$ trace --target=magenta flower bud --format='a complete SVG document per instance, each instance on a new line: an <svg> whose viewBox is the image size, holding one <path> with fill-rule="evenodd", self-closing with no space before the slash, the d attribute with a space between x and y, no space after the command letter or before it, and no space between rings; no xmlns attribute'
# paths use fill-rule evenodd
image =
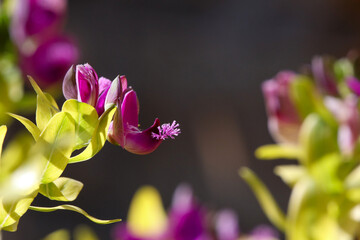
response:
<svg viewBox="0 0 360 240"><path fill-rule="evenodd" d="M24 47L22 46L26 39L30 37L40 39L45 39L52 35L58 31L65 16L66 11L67 1L65 0L18 0L11 20L11 24L10 29L11 35L14 41L21 50Z"/></svg>
<svg viewBox="0 0 360 240"><path fill-rule="evenodd" d="M20 56L20 64L25 75L31 75L37 81L40 86L45 87L53 84L58 82L63 79L67 71L72 64L77 61L79 53L77 48L71 40L67 38L62 36L53 38L43 43L29 56L23 55Z"/></svg>
<svg viewBox="0 0 360 240"><path fill-rule="evenodd" d="M86 103L93 106L96 106L98 95L99 97L99 88L98 77L95 71L90 65L86 63L87 64L81 65L77 65L76 68L75 75L78 94L78 101Z"/></svg>
<svg viewBox="0 0 360 240"><path fill-rule="evenodd" d="M317 85L322 91L323 93L331 95L336 96L338 95L338 91L335 76L332 69L332 63L330 58L329 58L318 56L314 57L311 64L311 68L313 76Z"/></svg>
<svg viewBox="0 0 360 240"><path fill-rule="evenodd" d="M284 71L277 74L273 79L265 81L262 85L262 89L265 100L268 117L268 124L269 130L274 139L279 142L283 143L287 143L296 144L298 139L298 135L301 123L301 119L298 113L294 103L290 96L290 87L291 83L295 80L296 75L293 73L288 71Z"/></svg>
<svg viewBox="0 0 360 240"><path fill-rule="evenodd" d="M180 134L180 129L178 129L179 124L174 121L172 125L168 124L164 124L160 127L160 120L156 119L151 127L143 131L138 128L139 103L135 91L131 88L127 86L127 81L124 76L120 76L113 81L108 91L105 101L105 111L109 105L116 103L118 109L113 121L109 128L108 139L111 143L119 145L128 151L137 154L148 154L152 152L160 145L162 141L170 137L171 138Z"/></svg>

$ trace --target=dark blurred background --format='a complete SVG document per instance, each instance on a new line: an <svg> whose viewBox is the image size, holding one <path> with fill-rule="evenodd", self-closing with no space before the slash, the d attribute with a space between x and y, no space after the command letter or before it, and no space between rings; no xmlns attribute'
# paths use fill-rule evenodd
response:
<svg viewBox="0 0 360 240"><path fill-rule="evenodd" d="M326 53L340 57L360 45L360 3L355 0L316 0L300 1L278 0L142 0L70 0L66 29L76 36L82 54L80 63L89 62L101 76L113 79L119 74L125 74L130 84L137 92L140 102L140 122L143 130L151 125L156 116L163 122L170 122L175 118L181 125L182 134L175 140L166 140L152 155L136 156L108 143L96 157L87 162L68 166L63 175L82 181L85 187L74 204L81 207L94 216L102 219L121 218L126 219L129 203L136 189L145 184L154 185L161 193L165 206L169 206L173 192L179 183L184 182L191 184L198 199L211 209L234 208L239 215L240 227L245 233L258 224L268 222L251 191L237 173L240 166L250 166L266 183L281 206L285 211L290 191L273 172L273 167L282 161L262 162L254 158L253 152L258 146L273 142L267 131L267 122L260 85L265 80L270 78L283 69L298 70L305 63L309 63L313 55ZM5 240L40 239L52 231L62 228L72 229L80 223L85 223L94 229L101 239L109 239L114 225L95 225L79 214L68 212L40 213L30 211L21 219L17 233L4 233ZM33 205L53 205L50 201L40 196Z"/></svg>

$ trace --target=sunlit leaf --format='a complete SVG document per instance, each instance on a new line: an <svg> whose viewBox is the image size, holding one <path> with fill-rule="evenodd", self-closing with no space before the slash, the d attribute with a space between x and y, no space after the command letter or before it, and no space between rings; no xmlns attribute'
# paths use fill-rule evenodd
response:
<svg viewBox="0 0 360 240"><path fill-rule="evenodd" d="M41 95L37 95L37 102L36 117L36 121L38 128L42 131L46 126L50 120L55 114L59 112L57 105L55 101L50 94L44 93ZM46 97L46 99L43 98Z"/></svg>
<svg viewBox="0 0 360 240"><path fill-rule="evenodd" d="M43 171L41 177L43 185L44 184L52 182L60 176L64 170L67 164L72 151L73 146L73 142L75 131L74 121L72 117L68 113L64 112L60 112L53 116L46 127L40 136L38 144L44 144L45 152L43 160Z"/></svg>
<svg viewBox="0 0 360 240"><path fill-rule="evenodd" d="M32 135L35 140L36 141L37 141L39 136L40 136L40 131L39 129L33 122L26 118L19 115L14 114L12 113L8 113L10 116L16 119L23 124L26 128Z"/></svg>
<svg viewBox="0 0 360 240"><path fill-rule="evenodd" d="M336 132L317 114L312 114L307 117L302 125L300 132L300 143L302 147L303 151L303 156L300 160L305 164L310 164L315 161L328 154L333 153L338 151Z"/></svg>
<svg viewBox="0 0 360 240"><path fill-rule="evenodd" d="M76 144L75 149L80 149L88 144L98 124L98 115L95 108L88 104L78 101L74 99L70 99L65 102L62 109L63 112L67 112L74 118L75 122L75 128Z"/></svg>
<svg viewBox="0 0 360 240"><path fill-rule="evenodd" d="M52 207L44 207L30 206L29 209L32 210L42 212L52 212L58 210L66 210L78 212L86 217L90 220L98 224L109 224L121 221L121 219L106 220L102 220L95 218L91 216L86 212L80 208L72 205L58 205L60 206Z"/></svg>
<svg viewBox="0 0 360 240"><path fill-rule="evenodd" d="M35 192L25 197L18 200L13 200L7 201L4 197L0 197L0 230L12 231L16 231L17 229L17 224L20 218L27 210L37 194L36 190Z"/></svg>
<svg viewBox="0 0 360 240"><path fill-rule="evenodd" d="M295 185L297 181L301 179L306 173L306 169L302 166L296 165L283 165L275 167L274 171L276 175L277 175L287 184L292 187L293 186Z"/></svg>
<svg viewBox="0 0 360 240"><path fill-rule="evenodd" d="M285 216L274 199L269 191L264 184L250 169L244 167L239 170L240 176L247 182L253 191L268 219L279 229L283 231L285 230L286 224Z"/></svg>
<svg viewBox="0 0 360 240"><path fill-rule="evenodd" d="M78 162L85 161L91 158L102 149L106 141L107 134L110 123L112 120L114 113L116 110L115 106L113 104L113 107L106 110L102 115L99 120L99 124L95 130L90 142L88 146L79 154L75 156L70 158L69 163L74 163Z"/></svg>
<svg viewBox="0 0 360 240"><path fill-rule="evenodd" d="M296 159L300 157L301 152L298 146L288 145L277 145L274 144L270 145L265 145L258 148L255 152L255 156L260 159L264 160L283 159Z"/></svg>
<svg viewBox="0 0 360 240"><path fill-rule="evenodd" d="M2 125L1 127L0 125L0 168L1 166L1 156L2 152L3 144L7 130L7 129L6 125Z"/></svg>
<svg viewBox="0 0 360 240"><path fill-rule="evenodd" d="M62 177L61 177L50 183L40 185L40 189L39 192L43 195L47 197L52 200L63 201L71 201L75 200L83 187L82 183L73 179Z"/></svg>

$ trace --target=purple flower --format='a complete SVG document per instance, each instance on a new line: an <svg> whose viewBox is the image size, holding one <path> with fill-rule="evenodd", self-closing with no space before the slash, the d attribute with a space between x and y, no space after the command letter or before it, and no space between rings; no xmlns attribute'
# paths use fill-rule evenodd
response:
<svg viewBox="0 0 360 240"><path fill-rule="evenodd" d="M295 79L296 76L294 72L284 71L279 73L272 79L265 81L262 85L262 90L264 95L268 117L268 124L269 130L275 140L282 143L287 143L296 144L298 139L298 135L301 123L301 119L298 113L294 103L291 98L290 94L290 90L291 84Z"/></svg>
<svg viewBox="0 0 360 240"><path fill-rule="evenodd" d="M67 0L18 0L15 9L11 22L10 30L12 38L19 48L22 50L24 46L23 45L28 38L45 39L57 33L65 16L66 10Z"/></svg>
<svg viewBox="0 0 360 240"><path fill-rule="evenodd" d="M103 77L98 78L98 76L94 69L87 63L82 65L73 66L69 69L64 78L63 85L63 93L66 99L77 99L78 101L86 103L95 107L97 111L99 116L104 112L104 108L105 100L107 94L110 88L111 81Z"/></svg>
<svg viewBox="0 0 360 240"><path fill-rule="evenodd" d="M128 87L125 76L121 76L113 81L106 97L105 102L105 109L108 104L114 103L117 105L118 109L113 121L109 128L108 139L111 143L119 145L128 151L137 154L148 154L152 152L160 145L162 141L168 138L173 138L180 133L179 125L175 121L171 124L164 124L160 126L160 121L156 118L152 126L149 128L143 131L138 128L139 124L138 120L139 110L139 104L137 96L134 90L130 87Z"/></svg>
<svg viewBox="0 0 360 240"><path fill-rule="evenodd" d="M25 75L30 75L36 79L40 86L45 87L57 82L58 82L62 79L69 68L78 58L79 54L77 48L73 42L69 39L65 37L55 37L46 41L39 46L34 52L29 55L24 54L20 55L20 64Z"/></svg>

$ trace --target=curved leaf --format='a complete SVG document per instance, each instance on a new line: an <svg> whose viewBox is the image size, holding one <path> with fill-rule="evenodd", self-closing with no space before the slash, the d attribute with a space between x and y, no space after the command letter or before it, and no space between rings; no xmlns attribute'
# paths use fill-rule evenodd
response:
<svg viewBox="0 0 360 240"><path fill-rule="evenodd" d="M39 192L43 195L47 197L52 200L63 201L71 201L75 200L82 189L84 185L80 182L70 178L61 177L50 183L40 185L40 187Z"/></svg>
<svg viewBox="0 0 360 240"><path fill-rule="evenodd" d="M36 141L37 141L41 133L39 129L33 122L26 118L16 114L10 113L7 114L16 119L23 124L26 128L32 135L35 140Z"/></svg>
<svg viewBox="0 0 360 240"><path fill-rule="evenodd" d="M81 153L75 156L70 158L69 163L75 163L88 160L88 159L92 158L95 154L99 152L104 145L106 141L107 134L109 126L112 120L114 114L116 110L115 105L113 105L113 106L105 111L101 117L100 117L98 126L96 128L89 144Z"/></svg>
<svg viewBox="0 0 360 240"><path fill-rule="evenodd" d="M65 210L74 211L79 213L83 215L90 220L98 224L109 224L121 221L121 219L105 220L101 220L91 216L86 212L80 208L72 205L58 205L60 206L52 207L44 207L30 206L29 209L32 210L42 212L52 212L58 210Z"/></svg>
<svg viewBox="0 0 360 240"><path fill-rule="evenodd" d="M41 182L44 184L52 182L60 176L64 170L67 164L72 151L73 146L73 142L75 131L74 121L72 117L68 113L64 112L60 112L53 116L39 138L38 144L42 144L44 149L44 158L42 158L43 164L43 171L41 175Z"/></svg>
<svg viewBox="0 0 360 240"><path fill-rule="evenodd" d="M249 184L260 204L263 210L270 221L280 230L284 231L286 226L286 222L284 213L283 213L269 191L264 184L250 169L244 167L239 170L240 176Z"/></svg>
<svg viewBox="0 0 360 240"><path fill-rule="evenodd" d="M98 124L98 115L95 108L88 104L78 101L74 99L71 99L66 101L63 105L62 110L63 112L67 112L74 118L75 122L75 130L76 144L75 149L80 149L88 144Z"/></svg>
<svg viewBox="0 0 360 240"><path fill-rule="evenodd" d="M55 114L59 112L57 105L55 101L50 94L44 93L41 95L37 95L37 102L36 117L36 121L38 128L42 131L46 126L50 120ZM45 97L46 99L43 98Z"/></svg>

